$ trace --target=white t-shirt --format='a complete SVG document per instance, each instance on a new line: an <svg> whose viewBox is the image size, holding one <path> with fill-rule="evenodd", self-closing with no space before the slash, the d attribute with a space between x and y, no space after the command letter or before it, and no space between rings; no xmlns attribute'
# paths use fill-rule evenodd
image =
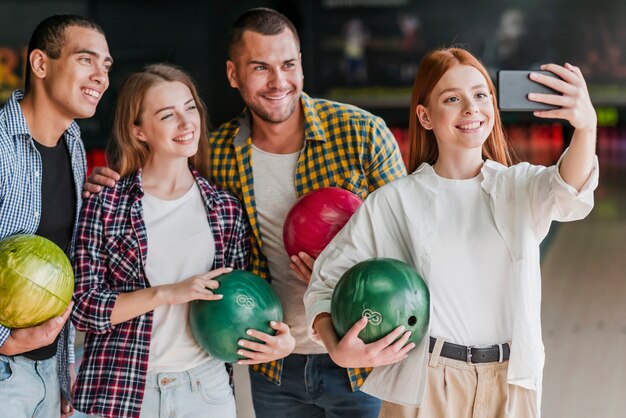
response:
<svg viewBox="0 0 626 418"><path fill-rule="evenodd" d="M513 323L512 315L513 305L513 275L511 258L505 243L497 229L490 208L490 196L480 187L483 177L480 173L476 178L464 180L453 180L437 176L439 191L436 198L437 233L433 241L431 270L429 280L432 308L430 335L463 345L492 344L504 343L511 339Z"/></svg>
<svg viewBox="0 0 626 418"><path fill-rule="evenodd" d="M289 266L290 260L285 249L283 239L283 224L287 214L297 199L297 195L295 187L295 172L300 152L288 154L275 154L266 152L253 145L252 150L252 161L254 184L254 193L259 226L262 238L263 251L268 261L269 269L272 280L272 286L282 303L284 316L283 322L287 323L296 342L294 353L303 354L317 354L327 352L324 348L310 339L307 332L303 298L307 286Z"/></svg>
<svg viewBox="0 0 626 418"><path fill-rule="evenodd" d="M215 243L209 224L205 207L198 187L195 182L186 194L176 200L162 200L145 192L142 200L144 219L147 231L148 247L146 262L146 275L152 286L175 283L210 270L215 256ZM153 322L148 365L148 372L154 373L183 371L197 366L211 358L198 344L191 333L188 319L189 303L172 305L161 305L154 310Z"/></svg>

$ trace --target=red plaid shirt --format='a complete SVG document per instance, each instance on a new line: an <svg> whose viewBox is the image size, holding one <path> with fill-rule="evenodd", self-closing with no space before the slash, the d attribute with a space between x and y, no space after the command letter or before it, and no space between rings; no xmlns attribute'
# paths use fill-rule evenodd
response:
<svg viewBox="0 0 626 418"><path fill-rule="evenodd" d="M145 262L147 251L147 236L142 214L142 200L141 171L134 176L129 176L120 180L114 188L108 188L84 202L77 231L74 267L76 282L74 297L75 303L72 319L77 329L86 332L84 359L77 378L75 404L76 410L105 417L139 417L145 386L153 316L150 312L115 326L111 324L110 317L118 295L123 292L130 292L151 286L145 275ZM212 268L227 267L246 269L249 257L249 227L240 202L233 196L211 184L194 171L194 175L206 207L208 220L215 242L215 257Z"/></svg>

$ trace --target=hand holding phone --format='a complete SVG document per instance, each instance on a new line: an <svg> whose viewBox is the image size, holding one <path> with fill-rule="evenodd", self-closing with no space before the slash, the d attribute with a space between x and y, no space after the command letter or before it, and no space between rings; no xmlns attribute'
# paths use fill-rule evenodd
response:
<svg viewBox="0 0 626 418"><path fill-rule="evenodd" d="M528 93L556 94L560 96L560 92L534 81L529 78L529 73L538 73L560 79L557 75L549 71L531 71L525 70L521 71L513 70L502 70L498 72L498 106L501 111L529 111L559 109L559 106L551 105L528 100Z"/></svg>

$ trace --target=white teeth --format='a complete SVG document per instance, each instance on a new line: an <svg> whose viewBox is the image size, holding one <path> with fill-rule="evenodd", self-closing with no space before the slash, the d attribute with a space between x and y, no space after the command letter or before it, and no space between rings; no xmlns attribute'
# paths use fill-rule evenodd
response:
<svg viewBox="0 0 626 418"><path fill-rule="evenodd" d="M193 133L190 133L176 138L174 138L175 143L176 142L185 142L190 140L193 139Z"/></svg>
<svg viewBox="0 0 626 418"><path fill-rule="evenodd" d="M460 125L459 128L463 130L472 130L480 128L481 122L473 122L475 123L471 123Z"/></svg>
<svg viewBox="0 0 626 418"><path fill-rule="evenodd" d="M81 91L87 95L97 98L99 98L101 94L97 91L90 89L85 89L81 89L83 90Z"/></svg>
<svg viewBox="0 0 626 418"><path fill-rule="evenodd" d="M269 100L280 100L286 97L287 95L287 93L284 94L280 96L269 96L265 95L264 97Z"/></svg>

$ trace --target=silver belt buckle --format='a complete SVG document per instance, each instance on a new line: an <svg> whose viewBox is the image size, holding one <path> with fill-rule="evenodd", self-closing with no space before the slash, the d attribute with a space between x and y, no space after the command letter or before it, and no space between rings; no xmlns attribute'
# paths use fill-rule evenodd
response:
<svg viewBox="0 0 626 418"><path fill-rule="evenodd" d="M473 364L471 360L472 356L472 352L471 351L474 346L467 346L467 357L466 361L469 365L473 365L474 363Z"/></svg>

